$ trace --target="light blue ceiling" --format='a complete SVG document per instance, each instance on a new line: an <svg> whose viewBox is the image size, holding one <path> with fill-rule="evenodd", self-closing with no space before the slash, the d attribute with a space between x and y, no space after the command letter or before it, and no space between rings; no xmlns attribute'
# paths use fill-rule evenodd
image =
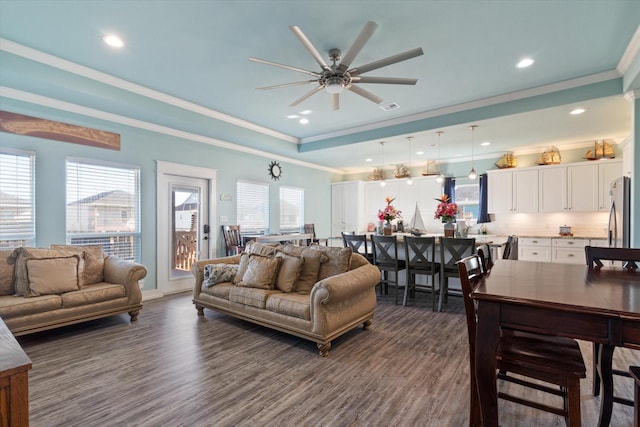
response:
<svg viewBox="0 0 640 427"><path fill-rule="evenodd" d="M140 0L136 1L0 0L0 37L4 38L0 56L0 86L10 88L198 134L337 169L352 170L365 167L364 156L376 154L381 137L388 141L386 162L406 161L406 135L413 135L418 144L434 143L434 130L445 129L441 156L451 159L469 146L468 123L479 123L478 139L493 141L488 154L606 138L623 139L630 131L630 105L622 98L623 82L620 78L599 91L591 89L555 92L562 89L610 80L621 76L617 68L640 23L640 1L272 1ZM418 78L417 86L361 85L388 102L396 102L401 108L387 112L351 91L341 95L339 111L332 111L329 93L322 91L294 108L287 105L311 89L305 85L260 92L254 88L309 79L305 74L248 61L251 56L316 71L319 67L288 27L297 24L324 56L332 47L346 51L368 19L378 24L377 30L353 62L354 67L421 46L425 55L377 70L365 75ZM159 100L125 90L123 80L175 98ZM275 132L250 130L216 119L217 111ZM100 39L108 31L124 37L126 47L118 52L104 45ZM586 115L598 111L598 115L572 121L565 110L577 104L590 104ZM59 58L91 70L82 76L52 66ZM302 125L286 116L309 108L309 124ZM515 69L515 63L525 56L537 61L528 69ZM176 98L205 108L196 112L175 105ZM560 82L548 95L536 88ZM525 99L505 104L515 92ZM288 140L301 140L302 151ZM503 96L491 106L486 99ZM108 82L114 76L122 81Z"/></svg>

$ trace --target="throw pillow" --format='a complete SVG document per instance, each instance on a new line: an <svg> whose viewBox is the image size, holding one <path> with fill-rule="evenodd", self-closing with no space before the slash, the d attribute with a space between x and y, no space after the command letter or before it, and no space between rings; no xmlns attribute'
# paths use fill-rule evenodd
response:
<svg viewBox="0 0 640 427"><path fill-rule="evenodd" d="M322 280L328 277L344 273L349 271L352 252L352 248L350 247L343 248L339 247L331 247L315 245L310 247L311 249L325 253L327 256L328 261L321 265L318 275L318 281Z"/></svg>
<svg viewBox="0 0 640 427"><path fill-rule="evenodd" d="M233 283L237 286L242 279L247 268L249 259L249 253L244 252L240 254L240 259L238 267L238 270L233 280Z"/></svg>
<svg viewBox="0 0 640 427"><path fill-rule="evenodd" d="M324 253L312 249L308 247L302 247L291 245L285 245L281 250L285 253L292 255L300 255L304 261L300 275L294 289L296 292L305 293L310 293L313 286L318 280L318 274L322 263L327 261L327 257Z"/></svg>
<svg viewBox="0 0 640 427"><path fill-rule="evenodd" d="M78 269L81 276L84 268L84 262L83 251L79 250L53 249L32 248L28 247L16 248L17 257L15 265L15 271L14 275L15 279L14 285L16 295L21 296L26 296L28 292L28 281L26 263L27 259L58 258L62 258L74 255L78 255L80 259Z"/></svg>
<svg viewBox="0 0 640 427"><path fill-rule="evenodd" d="M267 257L255 254L249 254L247 268L238 286L263 289L273 289L282 258L271 257Z"/></svg>
<svg viewBox="0 0 640 427"><path fill-rule="evenodd" d="M275 256L277 248L276 249L277 244L269 244L259 243L252 240L246 246L244 252L251 254L256 254L264 256Z"/></svg>
<svg viewBox="0 0 640 427"><path fill-rule="evenodd" d="M203 286L208 288L219 283L228 282L232 282L234 279L238 270L238 264L223 264L211 264L205 265L204 270L204 275Z"/></svg>
<svg viewBox="0 0 640 427"><path fill-rule="evenodd" d="M50 258L30 258L25 261L26 267L28 283L28 292L25 296L29 297L53 294L60 294L66 292L80 290L78 269L80 260L79 254L66 257Z"/></svg>
<svg viewBox="0 0 640 427"><path fill-rule="evenodd" d="M7 250L0 250L0 296L7 295L13 295L15 291L13 284L14 278L14 274L15 256L13 256L14 250L11 249Z"/></svg>
<svg viewBox="0 0 640 427"><path fill-rule="evenodd" d="M282 292L292 292L300 275L304 260L301 257L287 254L279 251L275 256L283 259L276 281L275 287Z"/></svg>
<svg viewBox="0 0 640 427"><path fill-rule="evenodd" d="M97 244L95 245L50 245L50 247L54 249L73 250L71 251L80 250L84 251L84 264L82 274L80 278L81 282L81 286L103 282L104 280L104 254L102 245Z"/></svg>

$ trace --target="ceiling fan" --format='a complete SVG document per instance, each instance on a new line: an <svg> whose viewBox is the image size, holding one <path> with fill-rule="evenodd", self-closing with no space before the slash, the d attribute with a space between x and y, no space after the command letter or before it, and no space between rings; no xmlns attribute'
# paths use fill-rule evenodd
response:
<svg viewBox="0 0 640 427"><path fill-rule="evenodd" d="M313 76L315 79L256 88L260 90L267 90L300 85L316 84L316 87L289 105L294 107L323 89L332 95L333 110L339 110L339 94L344 90L349 90L377 104L383 103L383 99L360 87L356 84L363 83L415 85L418 79L386 77L372 77L362 76L364 73L413 58L424 54L422 48L417 48L379 60L357 67L349 68L352 62L377 28L377 24L372 21L368 21L345 55L341 56L341 50L336 48L329 51L329 60L334 63L330 66L298 26L289 26L291 30L320 66L322 71L317 72L266 60L250 57L250 61L266 64L302 73Z"/></svg>

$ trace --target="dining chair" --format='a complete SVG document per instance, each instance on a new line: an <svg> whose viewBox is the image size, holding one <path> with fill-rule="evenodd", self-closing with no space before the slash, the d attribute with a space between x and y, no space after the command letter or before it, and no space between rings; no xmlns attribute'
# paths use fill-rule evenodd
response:
<svg viewBox="0 0 640 427"><path fill-rule="evenodd" d="M451 277L459 277L458 268L456 262L475 253L475 238L453 238L439 237L440 249L440 294L438 304L438 311L442 311L443 305L447 303L449 294L448 285L448 279Z"/></svg>
<svg viewBox="0 0 640 427"><path fill-rule="evenodd" d="M599 269L606 266L603 261L617 262L621 262L623 267L631 271L638 271L638 280L640 280L640 270L637 269L640 262L640 249L636 248L621 248L599 247L585 246L585 252L586 262L589 269ZM593 377L592 392L594 396L600 395L601 380L601 374L598 369L598 360L600 356L602 345L594 342L592 346L593 352ZM634 406L633 400L613 395L614 402L630 406ZM612 374L623 377L631 377L630 371L616 369L612 369Z"/></svg>
<svg viewBox="0 0 640 427"><path fill-rule="evenodd" d="M517 236L509 235L502 254L502 259L518 259L517 256L518 249L517 246Z"/></svg>
<svg viewBox="0 0 640 427"><path fill-rule="evenodd" d="M634 421L633 427L640 427L640 366L631 366L629 369L630 376L634 379L634 413L633 417Z"/></svg>
<svg viewBox="0 0 640 427"><path fill-rule="evenodd" d="M581 423L580 402L580 379L586 378L586 369L578 343L573 339L562 337L553 337L517 331L511 331L502 334L496 347L497 379L562 397L563 405L559 407L531 400L502 391L497 392L499 398L562 416L569 427L579 427ZM481 283L486 275L479 256L475 254L464 258L457 262L462 289L468 331L470 374L470 420L478 420L480 415L479 392L476 381L475 356L477 320L476 306L471 296L473 289Z"/></svg>
<svg viewBox="0 0 640 427"><path fill-rule="evenodd" d="M440 263L435 261L435 251L436 241L435 237L413 237L405 236L404 241L406 268L406 283L403 301L403 305L407 304L408 295L413 291L425 290L431 292L432 306L432 310L435 311L436 305L435 300L435 276L440 273ZM431 277L426 285L416 283L416 275L423 275Z"/></svg>
<svg viewBox="0 0 640 427"><path fill-rule="evenodd" d="M307 234L311 234L312 238L310 244L313 243L321 245L328 246L328 239L326 238L317 238L316 236L315 229L315 225L313 224L304 224L304 233Z"/></svg>
<svg viewBox="0 0 640 427"><path fill-rule="evenodd" d="M490 246L485 244L478 247L477 252L481 260L483 268L485 273L489 273L493 267L493 263L491 250Z"/></svg>
<svg viewBox="0 0 640 427"><path fill-rule="evenodd" d="M224 225L222 227L223 235L226 247L226 252L227 256L238 254L244 251L244 247L240 231L240 225Z"/></svg>
<svg viewBox="0 0 640 427"><path fill-rule="evenodd" d="M345 248L350 247L354 253L358 253L362 255L372 264L374 263L373 258L373 254L369 252L367 241L368 240L366 234L359 234L347 233L343 232L342 237Z"/></svg>
<svg viewBox="0 0 640 427"><path fill-rule="evenodd" d="M380 282L381 290L386 288L391 284L394 288L394 302L397 304L399 273L402 270L406 269L406 261L399 258L397 236L388 236L372 235L372 248L374 265L378 267L382 274L382 278ZM393 281L390 277L389 273L393 273Z"/></svg>

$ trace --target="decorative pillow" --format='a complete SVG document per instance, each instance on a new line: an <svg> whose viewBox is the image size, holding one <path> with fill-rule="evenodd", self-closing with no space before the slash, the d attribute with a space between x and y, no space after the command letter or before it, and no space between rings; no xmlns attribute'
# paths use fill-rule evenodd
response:
<svg viewBox="0 0 640 427"><path fill-rule="evenodd" d="M79 290L79 272L78 270L81 257L78 254L66 257L50 258L30 258L25 261L26 266L28 283L28 292L25 296L30 297L43 295L56 294Z"/></svg>
<svg viewBox="0 0 640 427"><path fill-rule="evenodd" d="M26 261L29 259L56 258L62 258L74 255L79 255L79 260L78 273L81 277L84 267L84 259L82 250L52 249L48 249L24 247L16 248L17 256L15 264L15 280L14 284L16 296L25 296L28 292L28 283Z"/></svg>
<svg viewBox="0 0 640 427"><path fill-rule="evenodd" d="M238 266L238 270L233 280L233 283L237 286L242 279L247 268L249 259L249 253L244 252L240 254L240 260Z"/></svg>
<svg viewBox="0 0 640 427"><path fill-rule="evenodd" d="M204 266L204 275L203 286L208 288L219 283L228 282L232 282L234 279L238 270L238 264L223 264L209 264Z"/></svg>
<svg viewBox="0 0 640 427"><path fill-rule="evenodd" d="M327 256L323 253L307 247L302 247L291 245L285 245L281 250L285 253L292 255L297 255L302 257L304 261L300 275L296 283L294 290L301 293L309 293L313 286L318 280L318 274L322 263L327 261Z"/></svg>
<svg viewBox="0 0 640 427"><path fill-rule="evenodd" d="M325 253L329 261L322 263L318 275L318 281L322 280L328 277L344 273L349 271L352 252L352 248L350 247L343 248L314 245L310 247L311 249Z"/></svg>
<svg viewBox="0 0 640 427"><path fill-rule="evenodd" d="M282 292L292 292L299 277L303 266L304 261L301 257L287 254L280 251L275 256L283 259L278 275L276 279L275 287Z"/></svg>
<svg viewBox="0 0 640 427"><path fill-rule="evenodd" d="M267 257L255 254L249 254L248 259L247 267L241 280L237 286L264 289L273 289L274 285L282 259L283 258Z"/></svg>
<svg viewBox="0 0 640 427"><path fill-rule="evenodd" d="M258 242L251 240L246 246L244 252L251 254L256 254L264 256L275 256L277 249L277 243L271 244L258 243Z"/></svg>
<svg viewBox="0 0 640 427"><path fill-rule="evenodd" d="M104 280L104 259L103 246L98 244L94 245L50 245L50 247L54 249L73 250L71 251L80 250L84 251L84 264L82 274L80 278L81 282L81 286L103 282Z"/></svg>
<svg viewBox="0 0 640 427"><path fill-rule="evenodd" d="M12 295L16 292L13 285L14 277L14 267L15 261L14 250L10 249L8 250L0 250L0 296L5 295Z"/></svg>

